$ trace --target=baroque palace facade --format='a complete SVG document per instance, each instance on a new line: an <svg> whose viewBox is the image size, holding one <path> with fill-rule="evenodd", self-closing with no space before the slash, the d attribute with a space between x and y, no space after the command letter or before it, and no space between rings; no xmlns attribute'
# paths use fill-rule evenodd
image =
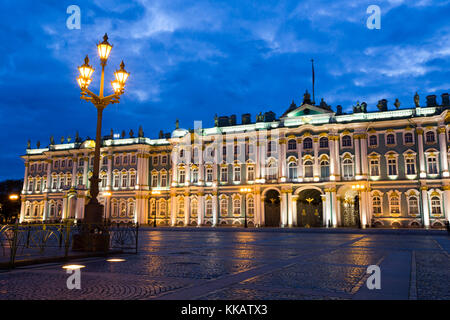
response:
<svg viewBox="0 0 450 320"><path fill-rule="evenodd" d="M450 217L450 179L449 175L450 145L450 106L448 94L441 94L442 103L438 104L435 96L427 96L426 105L420 106L418 94L414 98L415 107L401 109L397 99L392 110L388 109L386 100L379 100L377 112L368 112L366 103L354 105L352 114L343 113L340 105L335 112L323 100L316 106L306 91L301 105L297 107L294 102L279 119L273 112L258 115L253 123L249 114L242 115L242 123L237 125L235 116L215 118L215 126L211 128L198 128L188 131L177 127L170 135L160 134L159 139L146 138L141 127L137 137L130 131L130 137L112 135L103 137L100 165L100 190L99 201L104 205L105 217L115 222L137 222L141 224L177 226L225 225L242 226L246 220L249 226L349 227L353 226L418 227L442 227ZM74 141L61 139L61 144L55 144L53 139L48 147L32 149L29 145L24 156L25 171L20 221L52 221L83 218L84 207L89 198L89 179L93 165L94 141L88 139L83 141L77 136Z"/></svg>

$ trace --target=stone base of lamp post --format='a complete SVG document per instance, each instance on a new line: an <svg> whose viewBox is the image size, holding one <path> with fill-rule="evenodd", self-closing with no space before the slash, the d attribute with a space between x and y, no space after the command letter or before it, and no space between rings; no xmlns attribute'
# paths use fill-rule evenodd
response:
<svg viewBox="0 0 450 320"><path fill-rule="evenodd" d="M85 216L81 226L80 233L73 236L72 250L75 251L104 252L109 251L110 235L103 223L103 206L97 202L90 201L85 207Z"/></svg>

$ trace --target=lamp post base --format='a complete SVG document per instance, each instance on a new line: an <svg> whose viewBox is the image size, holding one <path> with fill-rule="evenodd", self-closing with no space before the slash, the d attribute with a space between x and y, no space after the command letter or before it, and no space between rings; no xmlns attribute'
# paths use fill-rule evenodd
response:
<svg viewBox="0 0 450 320"><path fill-rule="evenodd" d="M85 213L82 225L81 226L80 233L73 236L72 250L75 251L102 252L107 252L109 249L110 236L103 223L103 205L100 204L91 200L85 207Z"/></svg>

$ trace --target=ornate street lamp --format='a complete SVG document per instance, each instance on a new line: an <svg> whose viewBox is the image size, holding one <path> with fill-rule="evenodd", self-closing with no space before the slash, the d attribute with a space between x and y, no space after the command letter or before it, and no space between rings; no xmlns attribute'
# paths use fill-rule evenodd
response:
<svg viewBox="0 0 450 320"><path fill-rule="evenodd" d="M243 199L244 215L244 228L247 228L247 218L246 201L246 194L247 194L253 191L252 190L251 188L241 188L240 191L243 195Z"/></svg>
<svg viewBox="0 0 450 320"><path fill-rule="evenodd" d="M97 47L102 69L100 83L100 90L98 95L88 89L92 79L91 79L94 69L89 63L89 59L87 55L84 64L78 68L80 74L77 80L81 90L81 99L92 102L97 110L97 122L93 173L90 179L90 195L91 199L85 208L84 222L90 224L102 224L103 206L98 202L97 197L99 193L99 172L101 139L102 113L105 108L110 104L119 103L120 96L124 93L124 87L129 75L122 60L120 65L120 69L114 73L116 80L111 82L114 93L104 97L104 72L112 47L109 43L107 34L105 34L102 42L98 43Z"/></svg>
<svg viewBox="0 0 450 320"><path fill-rule="evenodd" d="M355 184L357 185L352 185L352 189L357 191L358 195L358 216L358 227L361 228L362 226L361 218L362 212L362 204L361 193L366 190L366 186L361 184Z"/></svg>

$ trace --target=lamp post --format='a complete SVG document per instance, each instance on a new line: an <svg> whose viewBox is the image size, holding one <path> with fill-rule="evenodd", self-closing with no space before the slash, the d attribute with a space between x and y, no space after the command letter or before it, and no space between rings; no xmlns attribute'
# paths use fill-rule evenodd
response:
<svg viewBox="0 0 450 320"><path fill-rule="evenodd" d="M110 82L115 93L104 97L104 72L107 61L113 45L108 43L108 36L105 34L102 41L97 46L102 68L100 83L100 90L98 95L89 90L88 88L92 80L91 77L95 69L89 65L89 59L87 55L82 66L78 67L80 74L77 80L81 90L81 99L92 102L97 110L97 119L96 136L94 156L94 165L92 177L90 179L90 194L91 198L85 208L84 222L90 224L101 224L103 213L103 206L98 202L97 197L99 193L99 171L101 138L102 114L104 109L110 104L119 103L120 96L124 93L124 87L128 77L129 73L125 71L123 60L120 65L120 69L114 72L115 80Z"/></svg>
<svg viewBox="0 0 450 320"><path fill-rule="evenodd" d="M253 190L250 188L241 188L240 191L243 196L243 201L244 219L244 228L247 228L247 220L246 203L246 194L250 193Z"/></svg>
<svg viewBox="0 0 450 320"><path fill-rule="evenodd" d="M11 194L9 195L9 199L11 202L15 202L14 203L20 199L20 198L19 194ZM15 220L17 221L17 217L18 218L17 216ZM5 219L8 220L8 218ZM11 222L13 221L11 220L10 220ZM7 221L6 222L7 224Z"/></svg>
<svg viewBox="0 0 450 320"><path fill-rule="evenodd" d="M358 193L358 209L359 213L358 218L358 225L360 229L362 226L361 218L362 212L362 205L361 192L366 190L366 188L364 185L356 184L357 185L352 185L352 189L357 191Z"/></svg>

